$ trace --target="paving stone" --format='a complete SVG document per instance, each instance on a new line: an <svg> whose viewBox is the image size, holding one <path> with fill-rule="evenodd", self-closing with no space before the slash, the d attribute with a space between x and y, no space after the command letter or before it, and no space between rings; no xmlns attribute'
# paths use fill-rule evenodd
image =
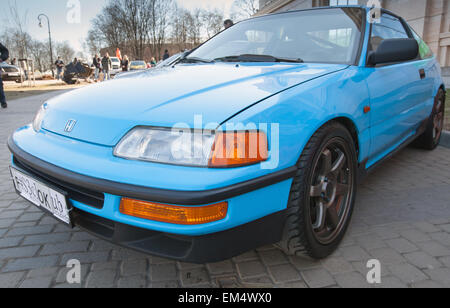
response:
<svg viewBox="0 0 450 308"><path fill-rule="evenodd" d="M17 228L13 228L8 231L7 236L14 236L27 235L46 234L50 233L53 228L53 226L49 226L44 226L25 227Z"/></svg>
<svg viewBox="0 0 450 308"><path fill-rule="evenodd" d="M408 286L398 278L397 277L389 276L387 277L383 277L380 285L374 285L374 287L387 288L407 288Z"/></svg>
<svg viewBox="0 0 450 308"><path fill-rule="evenodd" d="M6 248L11 247L18 246L21 241L22 241L23 237L9 237L7 238L0 238L0 248Z"/></svg>
<svg viewBox="0 0 450 308"><path fill-rule="evenodd" d="M151 288L161 288L165 289L166 288L170 289L179 288L180 286L178 281L176 280L172 280L174 281L168 281L152 282L151 284Z"/></svg>
<svg viewBox="0 0 450 308"><path fill-rule="evenodd" d="M41 246L22 246L24 247L20 247L6 248L0 249L0 259L11 259L16 258L31 257L35 255L40 247Z"/></svg>
<svg viewBox="0 0 450 308"><path fill-rule="evenodd" d="M22 288L49 288L53 280L53 277L36 277L34 278L28 278L23 281L20 285L19 287Z"/></svg>
<svg viewBox="0 0 450 308"><path fill-rule="evenodd" d="M412 265L405 263L401 264L390 265L389 268L391 272L394 276L399 278L404 282L408 284L410 284L420 282L428 279L428 277L422 272L418 269Z"/></svg>
<svg viewBox="0 0 450 308"><path fill-rule="evenodd" d="M137 252L132 250L119 248L112 251L112 259L115 260L122 260L141 259L145 259L149 258L149 256L142 253Z"/></svg>
<svg viewBox="0 0 450 308"><path fill-rule="evenodd" d="M314 260L304 257L297 257L291 256L289 258L292 264L299 270L303 270L310 269L319 268L322 266L321 265L320 261Z"/></svg>
<svg viewBox="0 0 450 308"><path fill-rule="evenodd" d="M113 269L117 269L119 265L119 262L117 261L112 261L108 262L102 262L94 263L91 265L91 269L94 270L100 270Z"/></svg>
<svg viewBox="0 0 450 308"><path fill-rule="evenodd" d="M359 288L370 287L365 277L364 277L358 272L351 272L347 273L344 273L338 274L334 277L338 285L343 288Z"/></svg>
<svg viewBox="0 0 450 308"><path fill-rule="evenodd" d="M182 271L181 274L181 282L184 287L189 287L203 284L211 282L210 281L210 280L207 270L203 268L199 269L197 269Z"/></svg>
<svg viewBox="0 0 450 308"><path fill-rule="evenodd" d="M12 288L17 287L19 283L25 275L25 272L17 272L13 273L0 273L0 288Z"/></svg>
<svg viewBox="0 0 450 308"><path fill-rule="evenodd" d="M281 265L276 265L269 267L269 271L273 278L276 283L282 283L294 281L302 280L300 273L297 270L293 265L289 264L283 264Z"/></svg>
<svg viewBox="0 0 450 308"><path fill-rule="evenodd" d="M404 253L408 253L413 252L418 250L418 248L409 241L403 238L399 238L395 239L387 240L386 242L388 246L394 249L398 252L402 254Z"/></svg>
<svg viewBox="0 0 450 308"><path fill-rule="evenodd" d="M450 288L450 269L448 268L437 268L439 269L425 270L425 273L429 276L431 280L436 282L447 288Z"/></svg>
<svg viewBox="0 0 450 308"><path fill-rule="evenodd" d="M264 264L268 266L274 265L285 264L289 262L286 256L281 250L277 249L272 249L274 250L270 250L259 252L260 257Z"/></svg>
<svg viewBox="0 0 450 308"><path fill-rule="evenodd" d="M87 282L86 286L90 288L109 288L115 286L116 271L112 270L103 270L101 271L94 271L89 274L87 278Z"/></svg>
<svg viewBox="0 0 450 308"><path fill-rule="evenodd" d="M26 213L19 217L17 221L22 222L33 221L37 221L42 218L45 214L41 212L36 212L38 213Z"/></svg>
<svg viewBox="0 0 450 308"><path fill-rule="evenodd" d="M427 289L429 288L430 289L442 288L442 286L438 283L434 281L428 280L427 280L419 282L415 283L414 282L411 286L412 288Z"/></svg>
<svg viewBox="0 0 450 308"><path fill-rule="evenodd" d="M54 244L48 244L44 245L43 249L41 250L40 255L44 255L61 254L75 252L86 252L89 245L89 241L85 241L83 242L69 242Z"/></svg>
<svg viewBox="0 0 450 308"><path fill-rule="evenodd" d="M46 267L52 267L56 265L59 258L58 256L47 256L45 257L38 257L18 259L13 260L9 261L3 268L3 272L10 272L28 270L41 268Z"/></svg>
<svg viewBox="0 0 450 308"><path fill-rule="evenodd" d="M418 228L421 231L427 233L431 233L438 232L439 230L436 226L428 222L416 222L418 223L414 223L414 226Z"/></svg>
<svg viewBox="0 0 450 308"><path fill-rule="evenodd" d="M48 267L46 268L41 268L30 270L27 275L27 278L50 277L56 277L57 272L58 274L59 268L57 267Z"/></svg>
<svg viewBox="0 0 450 308"><path fill-rule="evenodd" d="M15 218L8 218L6 219L0 219L0 228L8 228L12 226L16 220Z"/></svg>
<svg viewBox="0 0 450 308"><path fill-rule="evenodd" d="M410 253L404 255L405 259L410 263L420 269L432 269L440 267L442 265L435 258L422 251L419 251Z"/></svg>
<svg viewBox="0 0 450 308"><path fill-rule="evenodd" d="M350 272L354 270L352 266L348 261L343 258L339 257L331 257L322 261L323 266L332 274L337 274L341 273Z"/></svg>
<svg viewBox="0 0 450 308"><path fill-rule="evenodd" d="M145 277L141 275L136 275L138 276L121 277L118 282L118 287L121 288L142 288L146 286L146 281Z"/></svg>
<svg viewBox="0 0 450 308"><path fill-rule="evenodd" d="M383 264L388 265L392 264L396 264L405 262L405 259L397 252L394 249L390 248L382 248L371 251L371 256L372 254L373 258L378 260Z"/></svg>
<svg viewBox="0 0 450 308"><path fill-rule="evenodd" d="M404 230L400 232L401 236L410 241L416 243L421 242L425 242L430 240L431 239L427 234L416 229L412 229L408 230Z"/></svg>
<svg viewBox="0 0 450 308"><path fill-rule="evenodd" d="M450 234L443 232L440 232L431 234L430 235L432 238L434 240L445 246L450 248Z"/></svg>
<svg viewBox="0 0 450 308"><path fill-rule="evenodd" d="M207 264L207 268L209 271L211 275L223 275L232 273L236 270L233 264L230 260L225 260L225 261L214 263Z"/></svg>
<svg viewBox="0 0 450 308"><path fill-rule="evenodd" d="M26 236L24 240L23 245L44 244L63 242L66 243L70 238L70 233L50 233L52 234L48 234L30 235Z"/></svg>
<svg viewBox="0 0 450 308"><path fill-rule="evenodd" d="M353 261L366 261L366 262L371 259L370 255L362 248L358 246L350 246L348 247L343 247L341 250L340 248L343 258L350 262Z"/></svg>
<svg viewBox="0 0 450 308"><path fill-rule="evenodd" d="M428 242L418 243L417 245L425 252L430 255L434 257L439 257L450 256L450 249L449 249L442 245L434 241L430 241Z"/></svg>
<svg viewBox="0 0 450 308"><path fill-rule="evenodd" d="M74 259L78 260L81 264L90 263L104 262L108 260L109 256L109 252L87 252L83 253L78 253L64 254L61 260L60 265L61 265L65 266L69 260Z"/></svg>
<svg viewBox="0 0 450 308"><path fill-rule="evenodd" d="M250 277L266 275L267 274L266 269L262 262L258 261L248 261L246 262L242 262L237 264L238 272L241 278L246 278Z"/></svg>
<svg viewBox="0 0 450 308"><path fill-rule="evenodd" d="M446 224L445 225L441 225L438 227L447 233L450 233L450 224Z"/></svg>
<svg viewBox="0 0 450 308"><path fill-rule="evenodd" d="M145 259L140 259L136 260L128 260L123 262L122 267L122 271L121 271L123 276L132 276L145 274L147 271L147 260Z"/></svg>
<svg viewBox="0 0 450 308"><path fill-rule="evenodd" d="M151 274L151 280L156 282L157 281L166 281L175 280L178 278L176 264L174 263L170 263L168 264L160 264L152 265L150 270Z"/></svg>
<svg viewBox="0 0 450 308"><path fill-rule="evenodd" d="M439 262L442 262L440 263L444 264L445 267L450 268L450 257L441 257L440 259L439 257Z"/></svg>
<svg viewBox="0 0 450 308"><path fill-rule="evenodd" d="M302 272L302 278L303 276L305 282L309 287L314 288L319 288L328 287L333 285L336 284L336 283L332 276L326 271L322 269L314 269L310 270L307 270Z"/></svg>
<svg viewBox="0 0 450 308"><path fill-rule="evenodd" d="M367 235L357 236L355 239L358 244L363 248L367 250L369 250L386 247L386 243L374 235L373 234L369 234Z"/></svg>

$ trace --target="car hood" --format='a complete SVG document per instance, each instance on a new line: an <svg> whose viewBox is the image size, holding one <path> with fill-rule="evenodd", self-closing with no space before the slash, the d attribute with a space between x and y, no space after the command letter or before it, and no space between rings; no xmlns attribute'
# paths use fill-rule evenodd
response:
<svg viewBox="0 0 450 308"><path fill-rule="evenodd" d="M318 77L347 68L348 65L326 64L244 64L217 63L213 64L180 65L145 71L114 80L89 86L63 94L47 102L47 110L42 125L44 129L58 134L93 143L113 147L133 127L143 125L162 127L184 126L194 127L194 118L197 124L200 115L202 127L210 123L221 123L248 107L284 90ZM77 121L70 132L65 130L69 120Z"/></svg>

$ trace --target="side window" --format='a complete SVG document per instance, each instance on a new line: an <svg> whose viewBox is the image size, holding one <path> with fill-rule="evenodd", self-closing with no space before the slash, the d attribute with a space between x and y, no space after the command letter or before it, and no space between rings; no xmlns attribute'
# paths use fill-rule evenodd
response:
<svg viewBox="0 0 450 308"><path fill-rule="evenodd" d="M386 14L382 14L380 23L372 23L372 30L370 44L370 51L376 51L379 46L382 42L382 41L386 39L407 38L409 37L405 29L399 19L393 16Z"/></svg>
<svg viewBox="0 0 450 308"><path fill-rule="evenodd" d="M429 47L417 33L410 27L412 33L414 37L417 41L419 45L419 50L420 58L423 59L428 59L432 57L433 57L433 53L431 49Z"/></svg>

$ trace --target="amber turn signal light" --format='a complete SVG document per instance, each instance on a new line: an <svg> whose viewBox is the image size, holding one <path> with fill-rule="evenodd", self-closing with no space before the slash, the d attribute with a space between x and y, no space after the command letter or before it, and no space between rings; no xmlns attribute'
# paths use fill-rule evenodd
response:
<svg viewBox="0 0 450 308"><path fill-rule="evenodd" d="M214 168L223 168L250 165L265 161L268 159L268 140L266 135L264 132L252 131L238 131L236 132L219 132L216 136L211 157L209 163L209 167Z"/></svg>
<svg viewBox="0 0 450 308"><path fill-rule="evenodd" d="M126 215L149 220L182 225L193 225L204 224L224 219L226 217L228 209L228 203L224 202L207 206L199 207L187 207L168 205L131 199L127 198L122 198L120 206L120 213Z"/></svg>

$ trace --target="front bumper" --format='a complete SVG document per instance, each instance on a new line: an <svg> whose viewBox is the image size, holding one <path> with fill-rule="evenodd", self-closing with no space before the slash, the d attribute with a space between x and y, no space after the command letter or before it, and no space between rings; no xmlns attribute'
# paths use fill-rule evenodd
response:
<svg viewBox="0 0 450 308"><path fill-rule="evenodd" d="M205 190L189 191L159 189L103 179L77 173L50 163L31 154L32 150L25 150L20 147L24 144L22 137L24 128L21 133L15 135L19 142L15 142L14 137L9 139L8 145L13 155L13 166L26 171L39 179L57 186L69 193L69 199L73 207L73 223L107 240L150 254L193 263L211 262L226 259L254 248L279 241L284 227L285 213L292 179L296 171L295 167L273 173L257 178L219 188ZM228 216L223 220L201 225L185 226L149 221L121 214L119 210L120 201L123 196L149 201L186 206L206 205L226 200L229 204ZM83 142L70 140L70 144L76 143L76 148L83 153ZM57 136L54 141L70 139ZM44 140L50 140L52 136L47 136ZM45 148L45 143L40 145Z"/></svg>

